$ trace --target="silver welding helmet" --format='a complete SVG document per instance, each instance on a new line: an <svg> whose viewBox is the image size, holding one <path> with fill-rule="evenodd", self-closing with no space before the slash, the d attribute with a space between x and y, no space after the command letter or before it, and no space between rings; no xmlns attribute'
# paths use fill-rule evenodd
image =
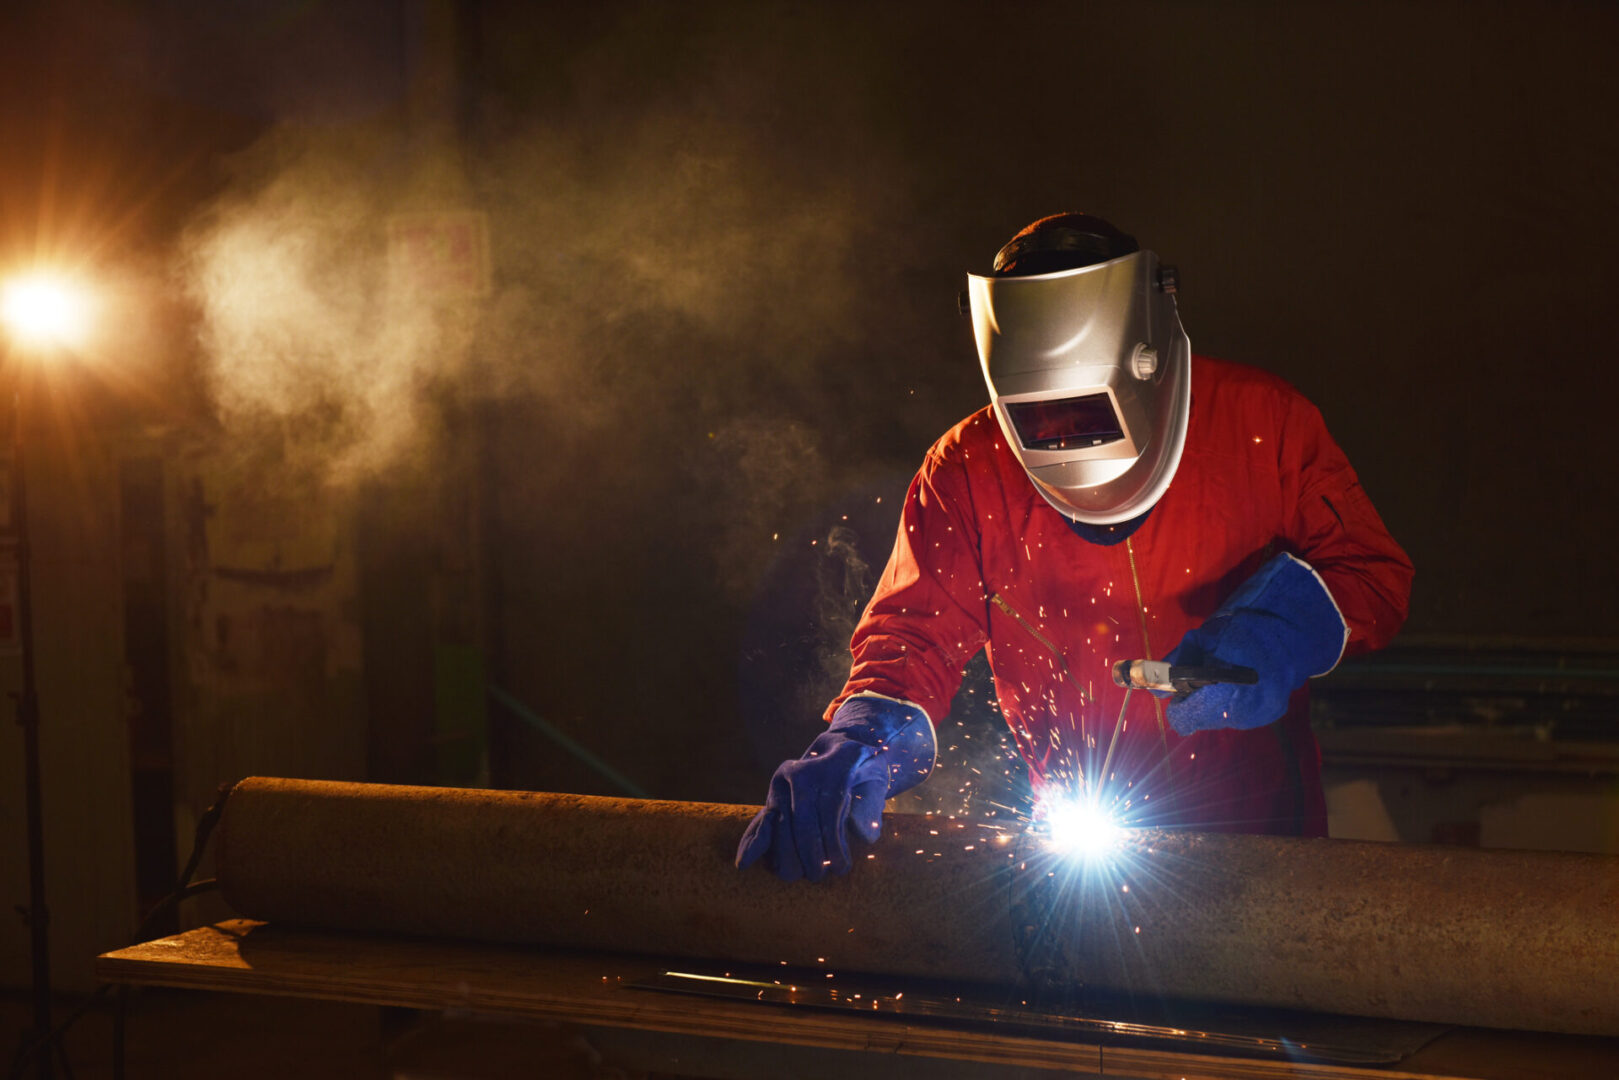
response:
<svg viewBox="0 0 1619 1080"><path fill-rule="evenodd" d="M1104 526L1128 521L1148 511L1166 491L1178 467L1186 437L1190 400L1190 343L1177 315L1173 272L1150 251L1137 251L1078 268L1018 276L969 276L968 296L978 350L996 417L1009 444L1038 491L1057 511L1079 522ZM998 272L1008 250L996 259Z"/></svg>

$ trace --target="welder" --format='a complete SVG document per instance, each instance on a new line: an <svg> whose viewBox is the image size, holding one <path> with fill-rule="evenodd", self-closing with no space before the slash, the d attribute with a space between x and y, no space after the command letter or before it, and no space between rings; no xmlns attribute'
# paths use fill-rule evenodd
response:
<svg viewBox="0 0 1619 1080"><path fill-rule="evenodd" d="M1131 824L1312 836L1327 833L1318 746L1309 726L1305 682L1334 668L1344 654L1381 648L1405 619L1413 566L1384 526L1317 409L1285 380L1255 368L1193 354L1176 306L1176 272L1124 232L1096 216L1070 213L1044 217L1018 232L996 255L989 275L969 274L966 298L991 403L950 429L929 450L906 496L891 557L853 636L850 677L825 712L829 726L799 759L782 763L736 854L742 869L761 859L782 878L816 880L851 868L850 834L876 841L884 800L924 780L936 762L937 734L971 656L985 648L1001 712L1027 769L1034 802L1061 792L1087 792ZM1156 657L1209 669L1253 669L1250 681L1213 682L1169 699L1114 684L1116 661Z"/></svg>

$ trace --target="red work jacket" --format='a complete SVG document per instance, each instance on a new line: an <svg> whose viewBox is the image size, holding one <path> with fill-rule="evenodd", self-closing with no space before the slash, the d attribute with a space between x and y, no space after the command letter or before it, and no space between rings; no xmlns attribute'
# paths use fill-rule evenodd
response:
<svg viewBox="0 0 1619 1080"><path fill-rule="evenodd" d="M1161 658L1277 551L1290 551L1317 569L1351 630L1346 654L1379 648L1390 640L1405 619L1413 567L1384 526L1315 407L1282 379L1250 367L1194 356L1190 418L1183 457L1172 483L1140 528L1124 542L1106 547L1083 539L1037 493L988 407L962 421L932 446L909 489L890 561L852 638L852 672L827 717L851 694L873 692L915 703L937 724L943 721L969 658L986 646L999 705L1038 794L1052 784L1072 784L1080 769L1094 785L1122 703L1128 711L1104 792L1117 795L1128 821L1230 831L1326 835L1318 746L1308 723L1306 694L1296 692L1283 719L1253 730L1216 730L1181 738L1164 722L1162 702L1140 690L1125 698L1109 670L1118 659Z"/></svg>

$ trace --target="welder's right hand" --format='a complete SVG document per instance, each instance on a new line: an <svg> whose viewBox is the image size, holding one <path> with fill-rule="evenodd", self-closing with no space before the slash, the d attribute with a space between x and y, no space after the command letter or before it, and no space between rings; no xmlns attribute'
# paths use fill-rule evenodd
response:
<svg viewBox="0 0 1619 1080"><path fill-rule="evenodd" d="M829 873L846 874L852 863L847 833L850 828L869 844L879 837L884 800L921 782L932 770L937 746L931 723L922 708L904 701L868 694L849 698L836 712L831 723L799 759L783 762L773 776L765 805L750 823L738 847L736 867L745 869L761 858L782 879L820 881Z"/></svg>
<svg viewBox="0 0 1619 1080"><path fill-rule="evenodd" d="M1291 694L1311 678L1328 672L1338 663L1349 638L1349 627L1324 581L1308 563L1284 552L1270 559L1207 621L1189 631L1165 659L1170 664L1253 668L1258 680L1250 684L1225 683L1203 686L1175 699L1166 707L1166 719L1179 735L1188 736L1203 730L1223 728L1249 729L1272 723L1285 714Z"/></svg>

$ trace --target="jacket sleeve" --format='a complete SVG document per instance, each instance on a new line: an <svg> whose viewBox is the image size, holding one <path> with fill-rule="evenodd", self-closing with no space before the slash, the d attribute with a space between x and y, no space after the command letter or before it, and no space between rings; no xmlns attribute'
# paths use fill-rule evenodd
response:
<svg viewBox="0 0 1619 1080"><path fill-rule="evenodd" d="M967 475L963 466L935 447L909 486L891 556L851 640L852 666L846 685L825 711L828 721L848 696L873 693L918 704L935 725L942 721L962 680L965 664L986 641L986 624L978 532Z"/></svg>
<svg viewBox="0 0 1619 1080"><path fill-rule="evenodd" d="M1281 443L1285 540L1319 573L1348 625L1350 633L1345 656L1386 646L1406 619L1413 569L1410 559L1389 534L1343 452L1332 439L1317 408L1299 395L1288 403Z"/></svg>

